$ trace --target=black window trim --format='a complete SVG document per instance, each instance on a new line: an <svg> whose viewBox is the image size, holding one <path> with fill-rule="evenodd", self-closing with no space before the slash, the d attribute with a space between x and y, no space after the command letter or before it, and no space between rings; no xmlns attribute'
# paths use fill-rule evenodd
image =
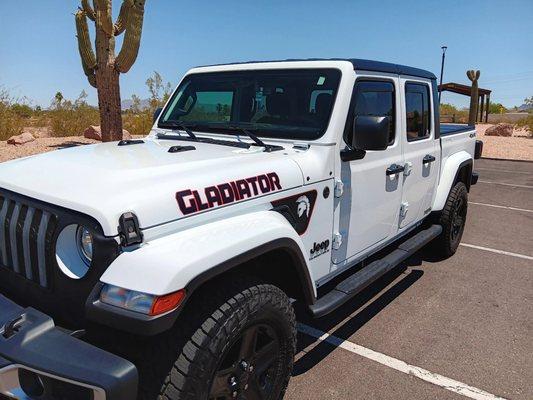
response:
<svg viewBox="0 0 533 400"><path fill-rule="evenodd" d="M432 85L424 81L406 80L404 83L404 100L406 105L407 85L412 84L421 86L425 86L427 90L428 104L428 112L429 134L425 136L421 137L412 138L410 139L407 135L407 107L403 116L405 121L405 137L408 143L431 139L432 134L435 132L434 124L432 124L432 115L433 117L432 108Z"/></svg>
<svg viewBox="0 0 533 400"><path fill-rule="evenodd" d="M343 135L343 139L346 145L351 146L351 135L354 116L355 99L357 84L361 82L382 82L391 83L393 86L393 107L394 113L393 117L394 131L394 140L387 145L392 147L396 142L398 136L397 111L397 88L395 84L397 77L387 77L364 75L357 77L353 85L351 98Z"/></svg>

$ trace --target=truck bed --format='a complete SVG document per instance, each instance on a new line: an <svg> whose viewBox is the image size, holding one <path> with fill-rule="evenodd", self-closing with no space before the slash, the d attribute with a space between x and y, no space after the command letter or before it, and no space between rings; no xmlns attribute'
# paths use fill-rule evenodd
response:
<svg viewBox="0 0 533 400"><path fill-rule="evenodd" d="M464 124L441 124L441 150L442 154L441 165L441 174L448 158L457 153L466 151L473 159L475 152L475 144L476 140L475 135L476 134L475 127Z"/></svg>

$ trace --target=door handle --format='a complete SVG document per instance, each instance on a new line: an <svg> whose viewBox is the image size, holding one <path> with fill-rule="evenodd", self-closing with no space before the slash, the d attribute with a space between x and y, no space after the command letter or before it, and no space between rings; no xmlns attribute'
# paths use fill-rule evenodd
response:
<svg viewBox="0 0 533 400"><path fill-rule="evenodd" d="M426 155L423 159L423 163L424 165L435 161L437 159L433 156L431 155Z"/></svg>
<svg viewBox="0 0 533 400"><path fill-rule="evenodd" d="M405 170L405 167L401 165L396 164L392 164L387 168L386 173L387 176L399 174Z"/></svg>

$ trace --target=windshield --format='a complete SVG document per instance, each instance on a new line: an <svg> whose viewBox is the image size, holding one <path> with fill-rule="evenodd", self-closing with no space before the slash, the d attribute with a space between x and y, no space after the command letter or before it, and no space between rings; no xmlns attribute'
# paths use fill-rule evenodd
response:
<svg viewBox="0 0 533 400"><path fill-rule="evenodd" d="M242 133L242 128L252 131L258 136L287 139L302 139L309 140L316 139L322 135L327 127L340 79L340 71L333 69L292 69L288 70L269 70L239 71L193 74L185 77L163 112L158 124L159 128L177 128L181 125L208 132L234 133L238 134Z"/></svg>

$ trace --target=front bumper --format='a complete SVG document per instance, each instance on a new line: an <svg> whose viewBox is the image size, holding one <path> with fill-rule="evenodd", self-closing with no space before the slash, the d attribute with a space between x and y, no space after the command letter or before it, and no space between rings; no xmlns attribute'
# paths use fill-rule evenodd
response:
<svg viewBox="0 0 533 400"><path fill-rule="evenodd" d="M0 294L0 394L10 395L16 398L62 399L127 400L136 399L138 378L136 367L132 363L78 339L68 334L56 326L50 317L32 308L22 308Z"/></svg>

